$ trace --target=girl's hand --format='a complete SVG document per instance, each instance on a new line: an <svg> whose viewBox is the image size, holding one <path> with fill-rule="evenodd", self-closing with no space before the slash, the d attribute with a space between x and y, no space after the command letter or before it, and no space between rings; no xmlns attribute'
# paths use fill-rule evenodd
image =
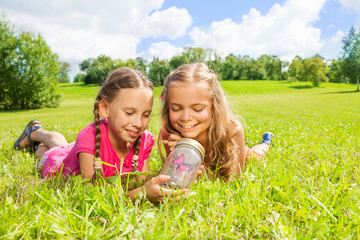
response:
<svg viewBox="0 0 360 240"><path fill-rule="evenodd" d="M146 182L144 186L145 188L146 196L148 200L154 203L161 202L167 197L170 196L173 198L180 196L187 193L189 191L186 189L178 190L174 190L163 188L162 189L159 185L160 183L168 181L170 178L170 176L163 175L159 175L159 176L153 178Z"/></svg>
<svg viewBox="0 0 360 240"><path fill-rule="evenodd" d="M198 179L201 177L202 173L202 172L204 169L204 165L201 165L199 170L198 170L196 174L196 178L194 184L196 184Z"/></svg>
<svg viewBox="0 0 360 240"><path fill-rule="evenodd" d="M168 145L168 146L171 152L173 150L175 145L182 137L176 134L171 134L169 135L167 140L163 140L163 143Z"/></svg>

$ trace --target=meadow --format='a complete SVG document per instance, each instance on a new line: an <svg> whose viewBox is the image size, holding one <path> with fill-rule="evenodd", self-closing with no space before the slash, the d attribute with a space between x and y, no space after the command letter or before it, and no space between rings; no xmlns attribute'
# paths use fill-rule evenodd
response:
<svg viewBox="0 0 360 240"><path fill-rule="evenodd" d="M163 204L153 204L145 200L130 201L118 181L115 185L84 185L80 177L74 177L64 181L59 178L43 180L35 170L36 158L26 151L14 151L11 147L31 119L39 119L45 129L62 132L69 141L74 141L78 132L93 121L92 108L98 87L79 84L64 84L59 88L63 99L59 108L19 111L0 111L0 239L39 239L44 238L89 239L277 239L360 239L360 94L354 85L326 83L315 89L307 83L280 81L223 81L222 84L235 111L244 125L246 144L251 146L259 142L263 132L270 131L275 134L273 145L263 161L253 160L247 163L245 173L230 182L219 180L211 181L204 174L189 194L179 200L167 199ZM159 131L161 103L158 99L162 88L155 88L155 104L148 129L156 136ZM151 170L158 172L162 165L156 146L150 157Z"/></svg>

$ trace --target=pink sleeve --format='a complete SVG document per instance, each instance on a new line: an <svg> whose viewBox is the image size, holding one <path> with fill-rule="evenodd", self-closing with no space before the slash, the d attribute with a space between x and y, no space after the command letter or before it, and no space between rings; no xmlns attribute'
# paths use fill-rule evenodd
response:
<svg viewBox="0 0 360 240"><path fill-rule="evenodd" d="M95 155L95 130L88 127L80 131L77 137L75 145L75 153L77 157L80 152L85 152L90 154Z"/></svg>
<svg viewBox="0 0 360 240"><path fill-rule="evenodd" d="M144 152L144 160L148 159L152 150L154 143L155 139L152 133L148 132L147 136L145 137L147 137L145 141Z"/></svg>

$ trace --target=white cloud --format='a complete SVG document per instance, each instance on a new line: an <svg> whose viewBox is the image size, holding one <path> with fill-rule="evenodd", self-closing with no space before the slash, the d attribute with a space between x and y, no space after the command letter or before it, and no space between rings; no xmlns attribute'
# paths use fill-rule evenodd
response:
<svg viewBox="0 0 360 240"><path fill-rule="evenodd" d="M183 48L174 46L167 42L160 42L156 43L153 43L146 52L140 54L140 56L148 60L151 60L153 56L154 57L158 57L159 59L163 59L170 60L173 56L178 55L179 55L183 52Z"/></svg>
<svg viewBox="0 0 360 240"><path fill-rule="evenodd" d="M340 30L339 29L335 35L331 37L330 42L333 43L338 43L342 40L345 35L345 33Z"/></svg>
<svg viewBox="0 0 360 240"><path fill-rule="evenodd" d="M341 3L345 6L349 8L353 8L357 10L358 11L360 11L360 1L358 0L340 0Z"/></svg>
<svg viewBox="0 0 360 240"><path fill-rule="evenodd" d="M199 47L217 49L221 52L239 54L249 54L253 56L257 56L261 54L275 54L282 58L290 59L297 54L304 56L312 55L320 50L324 43L320 41L321 30L311 25L319 18L319 13L323 6L326 0L320 0L316 1L310 0L287 0L283 6L276 4L263 16L257 9L250 9L249 13L242 17L242 22L237 23L229 19L212 23L207 32L196 27L191 30L190 35L194 42L194 45Z"/></svg>
<svg viewBox="0 0 360 240"><path fill-rule="evenodd" d="M191 25L192 20L186 9L177 9L175 6L170 8L163 11L157 11L141 20L137 26L137 32L143 37L149 37L147 36L156 37L160 37L165 36L171 39L174 39L178 37L182 37L186 32L187 28Z"/></svg>
<svg viewBox="0 0 360 240"><path fill-rule="evenodd" d="M71 63L72 69L78 72L78 64L83 60L90 57L96 57L100 54L104 54L114 58L119 58L123 59L134 58L137 56L137 47L142 38L155 37L166 37L173 39L183 36L191 23L191 17L186 9L180 9L173 7L162 10L158 10L162 7L164 0L107 0L103 1L85 0L79 0L73 1L67 0L61 1L55 0L45 1L35 0L31 1L23 0L3 0L0 5L6 12L11 23L21 30L41 34L50 46L59 56L61 60Z"/></svg>

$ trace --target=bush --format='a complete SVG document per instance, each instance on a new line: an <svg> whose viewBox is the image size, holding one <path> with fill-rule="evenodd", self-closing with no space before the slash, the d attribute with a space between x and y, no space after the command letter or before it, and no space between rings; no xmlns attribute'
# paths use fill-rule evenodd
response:
<svg viewBox="0 0 360 240"><path fill-rule="evenodd" d="M78 83L83 82L84 82L84 81L86 74L80 73L78 73L74 78L73 82L75 83L80 82Z"/></svg>
<svg viewBox="0 0 360 240"><path fill-rule="evenodd" d="M84 83L87 84L96 84L101 85L110 73L110 72L116 68L114 61L109 57L105 55L99 55L96 59L94 58L90 58L83 60L80 64L80 70L86 73L85 77L84 78Z"/></svg>
<svg viewBox="0 0 360 240"><path fill-rule="evenodd" d="M16 36L12 30L12 26L2 18L0 21L0 41L1 39L0 51L0 109L32 109L46 107L55 107L59 105L60 99L60 95L57 93L59 69L58 57L49 47L39 34L37 37L30 33L22 32Z"/></svg>

